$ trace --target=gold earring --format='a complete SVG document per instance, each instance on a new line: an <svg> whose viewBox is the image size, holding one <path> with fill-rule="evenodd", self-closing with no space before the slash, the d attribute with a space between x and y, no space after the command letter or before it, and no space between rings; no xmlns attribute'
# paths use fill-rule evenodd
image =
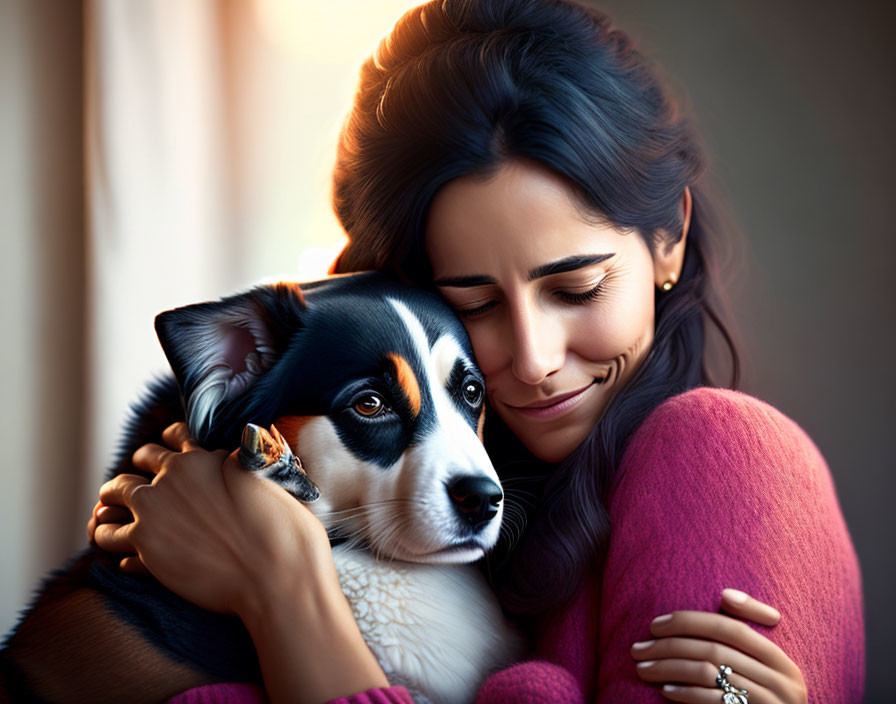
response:
<svg viewBox="0 0 896 704"><path fill-rule="evenodd" d="M666 280L662 285L662 290L664 291L668 291L672 288L674 284L674 280Z"/></svg>

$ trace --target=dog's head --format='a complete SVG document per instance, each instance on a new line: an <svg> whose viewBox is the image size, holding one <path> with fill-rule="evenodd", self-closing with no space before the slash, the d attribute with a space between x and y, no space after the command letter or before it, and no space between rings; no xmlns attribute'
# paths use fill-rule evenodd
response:
<svg viewBox="0 0 896 704"><path fill-rule="evenodd" d="M503 508L500 482L480 441L484 409L483 377L473 362L471 347L462 325L437 295L406 286L378 273L369 272L310 283L265 285L215 303L203 303L162 313L155 319L158 335L182 391L190 431L204 447L237 448L244 424L275 425L302 461L309 477L320 489L320 500L309 505L332 533L362 542L385 557L422 562L465 562L480 558L497 540Z"/></svg>

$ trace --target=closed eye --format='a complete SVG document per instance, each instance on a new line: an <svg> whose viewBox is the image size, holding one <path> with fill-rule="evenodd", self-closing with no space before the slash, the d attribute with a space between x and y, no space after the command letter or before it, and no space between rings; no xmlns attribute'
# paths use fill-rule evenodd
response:
<svg viewBox="0 0 896 704"><path fill-rule="evenodd" d="M455 309L456 314L462 317L475 317L488 311L498 305L498 301L492 300L478 306L470 308L459 308Z"/></svg>
<svg viewBox="0 0 896 704"><path fill-rule="evenodd" d="M579 304L588 302L594 300L599 297L602 291L604 279L602 279L596 286L586 291L577 293L566 291L555 291L554 295L564 302L572 304Z"/></svg>
<svg viewBox="0 0 896 704"><path fill-rule="evenodd" d="M552 292L556 297L562 301L573 305L586 303L597 299L601 294L603 289L604 279L600 279L602 280L589 290L582 292L573 292L561 290ZM460 308L455 309L456 314L461 317L472 318L477 317L487 312L497 306L500 301L492 300L474 307Z"/></svg>

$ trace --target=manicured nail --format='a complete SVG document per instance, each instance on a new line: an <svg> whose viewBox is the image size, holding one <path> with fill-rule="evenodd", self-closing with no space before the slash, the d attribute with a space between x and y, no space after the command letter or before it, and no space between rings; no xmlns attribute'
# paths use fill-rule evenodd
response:
<svg viewBox="0 0 896 704"><path fill-rule="evenodd" d="M633 644L632 648L636 650L640 650L647 649L655 643L655 640L648 640L650 641L638 642Z"/></svg>
<svg viewBox="0 0 896 704"><path fill-rule="evenodd" d="M675 685L667 684L663 686L663 691L664 691L668 693L675 693L679 691L680 687Z"/></svg>
<svg viewBox="0 0 896 704"><path fill-rule="evenodd" d="M652 625L659 625L667 622L672 619L672 614L666 614L657 617L652 621Z"/></svg>
<svg viewBox="0 0 896 704"><path fill-rule="evenodd" d="M738 603L742 603L746 602L749 597L745 592L735 589L731 588L727 588L722 591L723 596L725 596L731 601Z"/></svg>
<svg viewBox="0 0 896 704"><path fill-rule="evenodd" d="M637 667L640 668L646 668L654 665L656 661L645 661L637 663Z"/></svg>

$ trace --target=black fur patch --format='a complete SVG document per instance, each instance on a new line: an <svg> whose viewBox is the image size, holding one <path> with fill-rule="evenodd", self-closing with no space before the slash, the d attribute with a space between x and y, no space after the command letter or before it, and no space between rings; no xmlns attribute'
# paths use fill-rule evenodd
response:
<svg viewBox="0 0 896 704"><path fill-rule="evenodd" d="M386 468L434 429L433 404L424 366L402 320L386 297L398 299L420 319L430 345L442 335L451 334L472 361L472 350L462 325L437 295L408 287L378 273L365 273L301 285L305 302L289 285L263 286L218 302L191 306L159 315L156 327L175 376L153 381L126 423L118 455L106 477L136 472L129 459L134 451L146 442L161 442L161 431L171 423L186 419L184 405L209 371L196 362L191 340L212 319L226 312L224 324L233 324L233 313L254 315L267 348L250 385L220 401L207 428L190 428L205 449L236 449L247 421L266 427L282 416L329 416L346 448L360 458ZM171 593L152 578L125 574L117 568L118 559L91 547L45 581L32 604L32 609L85 585L100 592L118 617L139 629L148 640L178 660L221 681L261 681L257 660L249 635L238 618L207 612ZM475 432L480 410L472 407L462 398L465 378L483 379L478 371L458 362L449 377L449 395ZM395 352L406 359L420 382L421 411L412 414L388 356ZM380 418L365 418L352 409L353 398L367 388L384 397L392 412ZM258 332L239 320L235 325L252 333L239 341L244 348ZM225 355L224 360L237 373L244 368ZM15 648L15 629L7 638L3 647Z"/></svg>

